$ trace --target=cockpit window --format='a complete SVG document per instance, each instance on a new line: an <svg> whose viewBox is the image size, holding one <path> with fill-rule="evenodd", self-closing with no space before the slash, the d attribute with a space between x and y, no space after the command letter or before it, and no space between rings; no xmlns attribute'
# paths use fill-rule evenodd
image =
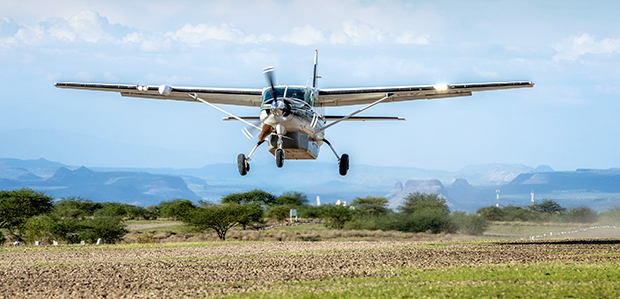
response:
<svg viewBox="0 0 620 299"><path fill-rule="evenodd" d="M280 97L293 98L301 100L311 105L312 97L311 98L312 92L306 88L300 87L276 87L276 92L279 98ZM270 88L269 88L264 91L263 96L263 102L274 98L273 97L272 92ZM286 96L285 94L286 91Z"/></svg>

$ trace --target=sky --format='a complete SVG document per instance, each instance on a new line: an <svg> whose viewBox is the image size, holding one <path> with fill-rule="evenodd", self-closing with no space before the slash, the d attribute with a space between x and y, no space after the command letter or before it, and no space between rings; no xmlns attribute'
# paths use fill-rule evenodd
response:
<svg viewBox="0 0 620 299"><path fill-rule="evenodd" d="M346 122L329 129L326 135L339 153L349 153L352 165L401 166L453 171L472 164L500 163L550 166L556 170L620 167L619 95L620 70L620 1L368 1L364 0L296 1L165 1L51 1L7 0L0 2L0 135L0 157L27 159L43 158L77 166L194 168L217 163L235 163L237 154L249 153L256 141L244 138L242 123L222 121L220 112L203 104L126 98L114 93L58 89L52 83L60 81L218 87L263 88L266 84L261 69L274 65L279 84L306 85L312 73L314 49L319 50L319 88L391 86L533 80L535 88L475 93L472 97L381 104L365 111L364 115L406 117L406 122ZM258 116L258 108L221 106L239 115ZM254 155L253 161L274 162L264 146ZM329 149L323 147L318 161L337 163ZM327 109L328 114L348 114L360 106Z"/></svg>

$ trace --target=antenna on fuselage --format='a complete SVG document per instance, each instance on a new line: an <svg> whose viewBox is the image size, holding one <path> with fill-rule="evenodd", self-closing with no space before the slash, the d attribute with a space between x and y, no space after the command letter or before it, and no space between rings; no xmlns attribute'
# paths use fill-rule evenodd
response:
<svg viewBox="0 0 620 299"><path fill-rule="evenodd" d="M314 66L313 76L313 80L312 87L315 88L316 88L317 71L318 57L318 49L315 49Z"/></svg>

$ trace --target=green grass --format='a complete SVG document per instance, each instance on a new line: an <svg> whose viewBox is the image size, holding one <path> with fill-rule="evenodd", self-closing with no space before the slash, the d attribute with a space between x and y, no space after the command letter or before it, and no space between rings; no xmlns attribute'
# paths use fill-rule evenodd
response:
<svg viewBox="0 0 620 299"><path fill-rule="evenodd" d="M286 297L297 298L409 298L432 297L444 298L451 297L502 297L555 298L574 297L587 298L616 297L620 296L620 262L578 263L563 263L558 262L534 264L495 265L451 267L430 269L404 268L385 269L394 275L390 277L345 278L327 281L300 282L265 284L264 287L272 290L267 292L250 292L226 296L230 298L282 298Z"/></svg>

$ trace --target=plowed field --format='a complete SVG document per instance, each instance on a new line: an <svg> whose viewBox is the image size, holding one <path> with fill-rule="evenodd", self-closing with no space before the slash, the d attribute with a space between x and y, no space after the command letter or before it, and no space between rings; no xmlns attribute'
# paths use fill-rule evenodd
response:
<svg viewBox="0 0 620 299"><path fill-rule="evenodd" d="M128 246L74 246L35 248L9 248L0 250L0 298L21 298L26 297L51 298L190 298L264 291L268 292L285 290L288 284L299 282L317 283L352 278L389 278L398 276L410 270L441 269L463 266L504 265L528 265L550 262L595 264L599 263L617 263L620 259L620 241L613 239L566 239L562 240L457 243L381 242L292 242L200 244L152 245L142 248L132 248Z"/></svg>

